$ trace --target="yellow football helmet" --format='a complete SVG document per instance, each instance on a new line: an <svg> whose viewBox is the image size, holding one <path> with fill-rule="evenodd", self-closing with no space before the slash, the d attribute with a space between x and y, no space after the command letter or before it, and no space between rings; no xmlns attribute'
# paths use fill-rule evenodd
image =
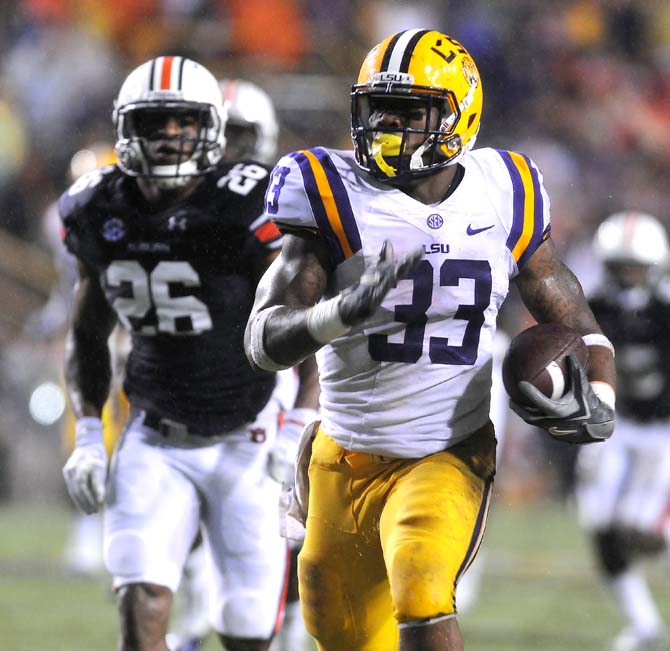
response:
<svg viewBox="0 0 670 651"><path fill-rule="evenodd" d="M401 32L388 37L369 52L362 65L358 80L351 92L352 133L357 163L379 180L395 183L430 173L447 165L455 164L474 144L480 126L483 98L481 79L473 59L458 41L437 31L414 29ZM425 124L420 128L408 128L406 118L403 125L381 126L378 120L370 119L381 111L388 111L404 116L425 115ZM416 133L425 135L425 140L413 152L407 145L409 136Z"/></svg>

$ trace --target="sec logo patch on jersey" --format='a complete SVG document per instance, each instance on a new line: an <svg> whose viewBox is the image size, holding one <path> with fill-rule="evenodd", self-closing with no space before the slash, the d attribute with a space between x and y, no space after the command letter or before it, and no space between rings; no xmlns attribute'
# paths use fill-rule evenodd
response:
<svg viewBox="0 0 670 651"><path fill-rule="evenodd" d="M430 228L435 230L441 228L444 223L443 217L439 214L431 214L427 219L427 224Z"/></svg>

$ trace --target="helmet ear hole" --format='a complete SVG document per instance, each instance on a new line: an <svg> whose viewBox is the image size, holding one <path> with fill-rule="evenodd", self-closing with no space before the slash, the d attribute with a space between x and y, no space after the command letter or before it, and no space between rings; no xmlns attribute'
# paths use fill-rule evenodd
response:
<svg viewBox="0 0 670 651"><path fill-rule="evenodd" d="M475 120L477 119L477 114L475 113L473 114L468 117L467 128L470 128Z"/></svg>

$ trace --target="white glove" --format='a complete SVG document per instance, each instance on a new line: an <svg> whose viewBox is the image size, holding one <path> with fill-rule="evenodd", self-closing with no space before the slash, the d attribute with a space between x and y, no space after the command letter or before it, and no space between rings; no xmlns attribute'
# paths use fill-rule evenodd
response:
<svg viewBox="0 0 670 651"><path fill-rule="evenodd" d="M103 441L103 422L98 418L92 417L80 418L76 423L76 445L74 450L63 468L63 474L68 491L72 500L78 509L87 514L95 513L102 507L105 497L105 488L107 472L107 456Z"/></svg>
<svg viewBox="0 0 670 651"><path fill-rule="evenodd" d="M311 459L313 442L320 425L320 421L316 420L304 428L298 446L296 465L295 486L284 485L279 503L280 523L280 535L294 542L302 543L305 539L307 514L309 507L309 477L308 472Z"/></svg>
<svg viewBox="0 0 670 651"><path fill-rule="evenodd" d="M284 538L299 543L303 543L306 533L304 521L299 515L300 509L296 501L294 490L291 486L283 485L279 503L280 529L280 535Z"/></svg>
<svg viewBox="0 0 670 651"><path fill-rule="evenodd" d="M295 479L295 466L299 440L304 428L319 417L316 410L307 408L295 408L285 411L283 423L279 430L274 444L269 453L268 464L268 473L274 480L287 486L293 486Z"/></svg>

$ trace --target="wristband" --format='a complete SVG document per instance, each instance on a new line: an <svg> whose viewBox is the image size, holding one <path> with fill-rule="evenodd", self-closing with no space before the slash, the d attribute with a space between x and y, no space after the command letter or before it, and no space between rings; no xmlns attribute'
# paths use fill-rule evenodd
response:
<svg viewBox="0 0 670 651"><path fill-rule="evenodd" d="M612 409L615 410L615 392L612 386L607 383L600 381L589 382L594 394L600 399L600 401Z"/></svg>
<svg viewBox="0 0 670 651"><path fill-rule="evenodd" d="M282 307L281 305L276 305L265 309L256 314L251 323L250 332L249 353L253 362L260 368L264 370L274 372L286 369L291 365L285 365L275 362L267 353L264 346L264 331L267 319L278 309Z"/></svg>
<svg viewBox="0 0 670 651"><path fill-rule="evenodd" d="M614 357L615 354L615 350L613 345L609 339L605 335L598 333L593 333L582 336L582 338L586 346L601 346L609 349Z"/></svg>
<svg viewBox="0 0 670 651"><path fill-rule="evenodd" d="M307 318L307 328L310 335L315 341L322 344L326 344L339 337L347 333L351 327L342 322L339 310L340 297L339 295L331 299L317 303L309 310Z"/></svg>
<svg viewBox="0 0 670 651"><path fill-rule="evenodd" d="M103 433L104 426L100 418L94 417L84 417L77 420L75 424L75 430L76 446L85 445L100 444L104 444Z"/></svg>

